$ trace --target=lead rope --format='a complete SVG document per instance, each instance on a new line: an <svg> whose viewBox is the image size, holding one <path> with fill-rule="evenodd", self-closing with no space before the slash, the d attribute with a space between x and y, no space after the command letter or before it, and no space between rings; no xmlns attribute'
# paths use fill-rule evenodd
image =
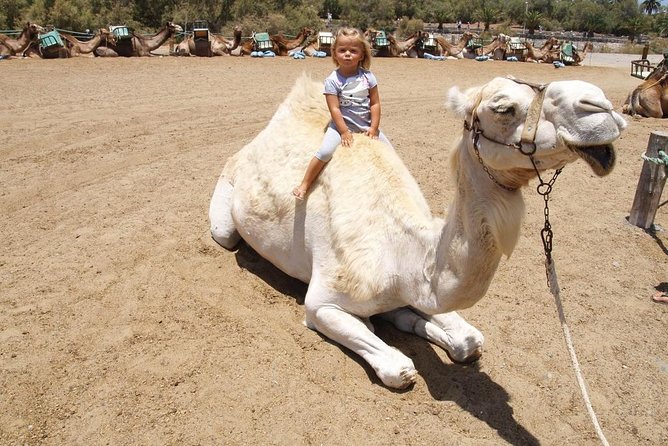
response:
<svg viewBox="0 0 668 446"><path fill-rule="evenodd" d="M540 183L537 187L537 193L543 197L545 205L544 210L545 223L541 233L546 259L545 263L547 283L549 290L554 297L560 322L576 377L586 408L595 430L601 442L605 446L610 446L602 430L590 400L586 386L586 383L579 364L563 309L555 266L554 260L551 255L553 234L549 220L549 209L548 202L552 187L562 169L558 169L550 181L546 183L542 179L533 159L533 156L529 156L537 174Z"/></svg>

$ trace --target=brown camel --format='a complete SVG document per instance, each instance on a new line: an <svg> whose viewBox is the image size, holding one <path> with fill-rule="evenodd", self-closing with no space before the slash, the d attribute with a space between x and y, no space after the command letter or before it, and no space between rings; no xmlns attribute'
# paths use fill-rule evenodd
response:
<svg viewBox="0 0 668 446"><path fill-rule="evenodd" d="M502 33L493 38L491 43L482 47L478 50L478 55L487 56L493 59L498 60L504 60L506 54L508 42L510 41L510 37Z"/></svg>
<svg viewBox="0 0 668 446"><path fill-rule="evenodd" d="M524 42L527 48L527 54L526 61L528 62L543 63L551 63L560 58L560 49L555 50L554 47L559 48L559 41L554 37L550 37L543 45L540 49L536 49L529 41Z"/></svg>
<svg viewBox="0 0 668 446"><path fill-rule="evenodd" d="M43 47L37 43L32 43L23 54L29 57L38 56L45 59L66 58L87 55L94 58L93 51L103 44L108 46L108 42L113 42L114 38L113 34L105 28L101 28L90 40L86 41L79 40L69 33L59 31L58 33L64 46L55 45L47 47Z"/></svg>
<svg viewBox="0 0 668 446"><path fill-rule="evenodd" d="M313 34L313 30L305 27L298 34L295 39L289 40L281 33L270 36L273 46L272 51L278 56L287 56L291 50L293 50L303 45L307 38Z"/></svg>
<svg viewBox="0 0 668 446"><path fill-rule="evenodd" d="M18 38L14 39L6 35L0 34L0 56L3 56L7 58L11 58L22 55L25 50L29 47L32 42L38 42L39 33L44 32L44 28L34 23L27 22L24 26Z"/></svg>
<svg viewBox="0 0 668 446"><path fill-rule="evenodd" d="M209 33L209 49L206 53L206 56L224 56L231 55L234 50L240 45L242 31L240 26L235 26L234 30L233 39L229 40L222 36ZM190 35L177 45L173 55L177 56L204 55L196 49L196 43L193 35Z"/></svg>
<svg viewBox="0 0 668 446"><path fill-rule="evenodd" d="M167 22L162 29L152 36L143 36L132 32L128 39L117 39L112 43L110 41L108 46L101 46L94 50L94 54L100 57L116 57L120 56L127 57L133 57L152 56L151 52L164 44L174 33L183 31L180 25L171 22Z"/></svg>
<svg viewBox="0 0 668 446"><path fill-rule="evenodd" d="M574 65L580 65L582 61L584 61L587 55L593 51L593 44L590 42L586 42L582 50L581 51L576 49L574 53Z"/></svg>
<svg viewBox="0 0 668 446"><path fill-rule="evenodd" d="M395 36L390 34L387 37L390 44L388 48L387 52L383 51L379 52L376 56L381 56L398 57L405 53L415 53L414 51L411 51L415 46L418 41L422 38L422 32L416 32L403 41L398 41ZM410 55L413 57L416 57L412 54Z"/></svg>
<svg viewBox="0 0 668 446"><path fill-rule="evenodd" d="M470 39L479 37L475 34L467 31L462 34L457 44L451 44L444 36L440 35L436 36L435 38L438 44L441 49L441 55L460 59L465 57L468 52L466 49L467 44Z"/></svg>
<svg viewBox="0 0 668 446"><path fill-rule="evenodd" d="M115 40L113 35L107 28L100 28L90 40L86 41L82 41L67 33L63 32L60 33L62 38L66 41L65 45L68 50L71 57L86 55L94 57L93 53L99 46L108 45L108 42L114 42Z"/></svg>
<svg viewBox="0 0 668 446"><path fill-rule="evenodd" d="M656 118L668 118L668 66L664 59L657 67L647 78L644 82L634 89L628 96L622 108L624 113L634 116L638 115L640 116Z"/></svg>

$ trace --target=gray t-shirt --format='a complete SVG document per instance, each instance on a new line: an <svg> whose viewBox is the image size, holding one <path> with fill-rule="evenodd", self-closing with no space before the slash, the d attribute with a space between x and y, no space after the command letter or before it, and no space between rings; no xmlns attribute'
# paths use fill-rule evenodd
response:
<svg viewBox="0 0 668 446"><path fill-rule="evenodd" d="M340 109L342 113L344 121L352 132L365 132L370 127L371 121L369 90L377 86L377 81L374 75L369 71L359 68L357 73L349 78L341 75L338 70L334 70L324 81L324 94L336 95L339 99ZM336 128L332 121L329 126Z"/></svg>

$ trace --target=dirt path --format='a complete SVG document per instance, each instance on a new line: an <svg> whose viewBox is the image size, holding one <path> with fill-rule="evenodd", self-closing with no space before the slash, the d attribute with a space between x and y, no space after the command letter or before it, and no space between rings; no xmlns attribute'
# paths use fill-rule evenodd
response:
<svg viewBox="0 0 668 446"><path fill-rule="evenodd" d="M360 359L302 326L305 285L285 276L245 246L232 253L219 248L208 236L208 201L225 160L260 132L302 70L322 79L332 68L330 59L145 58L0 61L3 106L0 112L0 229L4 239L0 253L0 444L105 445L279 444L284 445L500 445L599 445L582 403L552 300L546 288L540 232L543 218L542 199L528 187L522 237L512 257L503 261L487 297L463 314L486 335L485 353L477 367L454 366L441 350L378 322L378 335L413 358L420 375L414 388L400 393L384 388ZM629 129L619 141L617 169L607 178L596 178L582 162L569 166L559 178L550 203L557 266L565 309L595 410L611 445L668 445L668 306L651 302L655 287L668 282L667 232L647 233L626 223L650 131L665 128L665 120L631 119ZM418 181L435 213L443 216L452 188L446 153L463 126L442 107L448 87L478 85L497 75L511 74L537 83L573 77L599 84L618 109L638 80L629 76L629 68L573 67L496 62L378 59L372 67L380 81L384 129ZM662 228L668 227L668 213L664 204L654 220Z"/></svg>

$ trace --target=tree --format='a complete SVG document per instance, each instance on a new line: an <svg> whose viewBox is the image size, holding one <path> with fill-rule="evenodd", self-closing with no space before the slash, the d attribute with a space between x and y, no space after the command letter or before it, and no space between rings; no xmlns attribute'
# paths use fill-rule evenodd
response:
<svg viewBox="0 0 668 446"><path fill-rule="evenodd" d="M656 12L658 12L661 8L661 1L659 0L645 0L640 4L641 6L643 11L649 15L651 15Z"/></svg>
<svg viewBox="0 0 668 446"><path fill-rule="evenodd" d="M540 27L541 22L543 18L543 16L540 12L533 10L526 12L526 26L528 30L528 35L533 35L536 29Z"/></svg>
<svg viewBox="0 0 668 446"><path fill-rule="evenodd" d="M484 31L489 31L490 25L493 22L495 22L499 14L497 10L491 7L484 6L477 10L475 14L475 19L480 22L484 22Z"/></svg>
<svg viewBox="0 0 668 446"><path fill-rule="evenodd" d="M26 0L0 0L0 27L2 28L13 29L21 27L23 20L21 12L27 5Z"/></svg>

